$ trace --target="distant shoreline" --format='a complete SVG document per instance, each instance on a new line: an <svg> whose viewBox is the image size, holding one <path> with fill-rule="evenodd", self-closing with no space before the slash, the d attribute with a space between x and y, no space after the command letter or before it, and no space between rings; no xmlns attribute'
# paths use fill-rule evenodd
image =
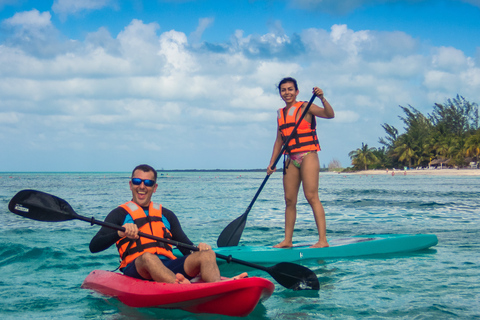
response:
<svg viewBox="0 0 480 320"><path fill-rule="evenodd" d="M160 173L177 172L266 172L266 169L177 169L167 170L163 169L159 170L155 170Z"/></svg>
<svg viewBox="0 0 480 320"><path fill-rule="evenodd" d="M327 169L321 169L319 173L328 174L361 175L393 175L415 175L464 176L480 176L480 168L478 169L422 169L418 170L414 169L405 170L387 170L383 169L373 170L351 171L347 172L337 171L330 171ZM215 173L226 172L259 172L266 173L266 169L176 169L168 170L162 169L156 171L161 174L166 173L181 172L196 173L217 172ZM34 171L30 172L26 171L22 172L10 172L6 171L4 172L0 172L0 178L5 175L16 174L51 174L53 173L58 174L62 173L69 174L102 174L113 173L130 174L130 172L74 172L76 171L68 172L40 172ZM277 168L277 172L281 172L283 168Z"/></svg>
<svg viewBox="0 0 480 320"><path fill-rule="evenodd" d="M159 170L155 170L160 173L179 172L265 172L266 174L266 168L261 168L263 169L177 169L167 170L163 169ZM328 169L320 169L320 172L329 172ZM282 172L283 168L277 168L277 172Z"/></svg>
<svg viewBox="0 0 480 320"><path fill-rule="evenodd" d="M422 175L455 176L480 176L480 169L418 169L420 170L412 169L407 170L367 170L352 172L341 172L341 174L366 175Z"/></svg>

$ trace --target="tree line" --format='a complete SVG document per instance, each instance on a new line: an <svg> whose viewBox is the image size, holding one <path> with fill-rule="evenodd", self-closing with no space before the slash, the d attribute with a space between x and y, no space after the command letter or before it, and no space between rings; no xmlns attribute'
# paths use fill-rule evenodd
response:
<svg viewBox="0 0 480 320"><path fill-rule="evenodd" d="M403 121L405 133L400 134L397 128L384 122L382 126L386 133L385 137L380 137L378 142L383 146L378 148L370 147L365 143L359 148L348 153L354 170L380 169L384 168L425 167L439 164L448 166L463 167L469 165L469 162L478 162L480 153L479 107L477 103L472 103L457 94L456 98L449 99L443 104L435 103L431 114L424 115L418 110L410 105L407 107L399 106L404 113L398 117Z"/></svg>

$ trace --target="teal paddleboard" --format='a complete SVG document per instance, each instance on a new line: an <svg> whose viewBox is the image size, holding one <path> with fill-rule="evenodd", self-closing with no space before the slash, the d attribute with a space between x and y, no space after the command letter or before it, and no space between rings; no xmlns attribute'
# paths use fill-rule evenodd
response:
<svg viewBox="0 0 480 320"><path fill-rule="evenodd" d="M379 235L361 235L343 238L333 238L329 240L329 247L323 248L310 248L310 244L303 244L295 245L291 248L283 249L270 246L245 246L223 247L214 249L215 252L224 255L230 255L236 259L245 260L254 263L268 263L291 262L309 259L324 259L349 258L376 255L412 252L429 248L436 245L439 242L435 234L381 234ZM174 250L175 255L182 256L178 250Z"/></svg>

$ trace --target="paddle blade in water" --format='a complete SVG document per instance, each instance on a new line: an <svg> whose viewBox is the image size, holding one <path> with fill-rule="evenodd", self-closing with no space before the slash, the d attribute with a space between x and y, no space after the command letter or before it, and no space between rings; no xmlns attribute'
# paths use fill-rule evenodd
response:
<svg viewBox="0 0 480 320"><path fill-rule="evenodd" d="M242 234L245 227L248 212L242 215L233 221L222 231L217 240L217 246L220 247L237 246L240 240Z"/></svg>
<svg viewBox="0 0 480 320"><path fill-rule="evenodd" d="M9 210L14 213L21 216L35 220L42 221L49 221L49 222L70 220L75 219L77 215L69 204L64 200L55 196L42 192L34 190L22 190L15 195L11 200L9 204Z"/></svg>
<svg viewBox="0 0 480 320"><path fill-rule="evenodd" d="M283 286L289 289L298 290L320 290L320 285L318 279L315 273L311 270L307 268L300 265L286 262L282 262L271 267L268 267L270 275L279 283Z"/></svg>

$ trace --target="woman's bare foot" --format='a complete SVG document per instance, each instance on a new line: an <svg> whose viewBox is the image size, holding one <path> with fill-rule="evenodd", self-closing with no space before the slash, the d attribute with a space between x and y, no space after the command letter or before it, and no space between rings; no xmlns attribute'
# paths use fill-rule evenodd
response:
<svg viewBox="0 0 480 320"><path fill-rule="evenodd" d="M287 241L285 240L283 241L278 244L273 246L275 248L291 248L293 245L291 241Z"/></svg>
<svg viewBox="0 0 480 320"><path fill-rule="evenodd" d="M329 247L329 245L327 241L318 241L318 242L310 247L311 248L320 248Z"/></svg>
<svg viewBox="0 0 480 320"><path fill-rule="evenodd" d="M176 275L176 279L175 283L178 284L190 284L191 282L182 275L183 274L177 273Z"/></svg>

